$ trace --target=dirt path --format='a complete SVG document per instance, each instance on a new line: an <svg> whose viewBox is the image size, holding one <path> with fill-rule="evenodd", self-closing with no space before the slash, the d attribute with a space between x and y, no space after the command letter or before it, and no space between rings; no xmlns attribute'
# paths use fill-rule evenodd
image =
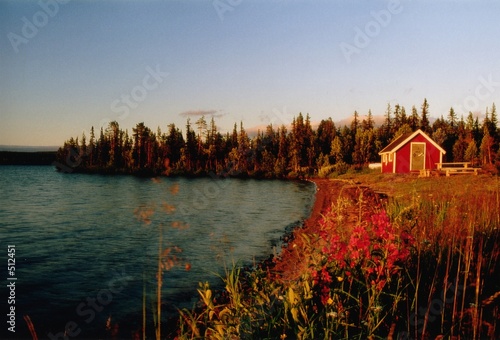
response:
<svg viewBox="0 0 500 340"><path fill-rule="evenodd" d="M336 206L340 199L346 204L345 215L346 228L353 227L359 222L360 216L364 216L369 215L380 208L382 202L379 197L371 188L351 182L346 181L323 179L312 179L311 181L315 183L317 187L315 202L310 216L304 223L303 227L295 229L288 243L282 250L279 257L275 260L275 264L272 273L279 279L286 281L298 279L308 268L308 247L317 245L315 239L315 235L318 235L320 229L319 222L325 212L334 205ZM309 246L304 239L303 234L312 242Z"/></svg>

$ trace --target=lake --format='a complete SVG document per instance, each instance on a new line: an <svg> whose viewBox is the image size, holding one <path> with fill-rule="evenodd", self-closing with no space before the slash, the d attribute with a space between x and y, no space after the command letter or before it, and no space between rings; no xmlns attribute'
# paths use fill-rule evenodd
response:
<svg viewBox="0 0 500 340"><path fill-rule="evenodd" d="M191 308L196 301L198 282L221 283L217 277L234 263L249 265L266 258L279 250L281 237L308 217L314 202L315 186L310 182L266 180L161 178L141 178L129 176L109 176L59 173L49 166L0 166L0 238L4 262L0 274L3 281L2 300L7 301L10 292L6 285L15 280L15 288L16 338L29 336L23 316L28 314L40 338L62 338L66 326L68 338L91 338L106 336L106 321L118 324L120 335L128 338L141 329L143 298L145 290L148 322L152 324L156 290L159 251L163 252L163 315L171 315L179 308ZM15 246L15 272L7 272L8 245ZM12 336L3 320L2 337ZM9 306L2 313L8 322Z"/></svg>

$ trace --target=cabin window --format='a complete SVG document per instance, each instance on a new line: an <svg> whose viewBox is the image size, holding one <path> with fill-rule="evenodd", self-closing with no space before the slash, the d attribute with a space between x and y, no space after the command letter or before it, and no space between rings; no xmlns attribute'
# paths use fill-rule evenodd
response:
<svg viewBox="0 0 500 340"><path fill-rule="evenodd" d="M382 157L383 162L386 164L387 164L387 154L383 154Z"/></svg>
<svg viewBox="0 0 500 340"><path fill-rule="evenodd" d="M389 153L388 157L388 161L391 162L392 162L392 153Z"/></svg>

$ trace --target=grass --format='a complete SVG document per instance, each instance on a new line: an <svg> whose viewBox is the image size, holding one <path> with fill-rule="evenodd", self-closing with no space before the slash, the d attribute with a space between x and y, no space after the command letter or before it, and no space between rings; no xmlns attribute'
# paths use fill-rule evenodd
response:
<svg viewBox="0 0 500 340"><path fill-rule="evenodd" d="M324 215L318 233L304 236L307 268L297 280L285 282L276 279L272 272L263 268L248 272L240 271L237 266L229 270L223 279L226 290L215 294L206 283L199 287L200 303L196 310L180 312L178 339L210 338L214 339L249 338L265 338L336 339L340 338L377 339L416 339L441 338L494 339L500 337L499 320L500 285L496 279L500 269L497 263L499 253L499 182L497 177L481 176L463 176L419 179L406 175L388 176L371 173L358 175L345 174L343 180L360 182L379 192L387 193L389 198L382 207L361 196L353 202L340 197ZM341 215L349 211L349 203L357 212L356 223L347 223L348 219ZM361 209L361 204L372 206Z"/></svg>

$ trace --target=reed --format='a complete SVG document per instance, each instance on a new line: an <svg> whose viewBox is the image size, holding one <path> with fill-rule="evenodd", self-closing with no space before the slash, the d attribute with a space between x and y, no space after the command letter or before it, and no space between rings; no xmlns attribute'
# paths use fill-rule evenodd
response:
<svg viewBox="0 0 500 340"><path fill-rule="evenodd" d="M214 293L206 283L199 286L200 305L192 311L181 310L178 338L183 339L203 338L334 339L352 338L363 339L413 339L446 338L494 339L500 337L498 325L500 296L500 286L496 279L499 271L499 188L497 179L478 175L478 178L436 178L406 181L399 189L392 188L392 198L383 206L371 200L369 193L347 180L342 194L324 214L319 223L318 233L305 235L300 240L301 247L296 249L307 263L300 266L300 275L293 279L283 280L267 268L244 271L234 265L221 279L225 287L224 292Z"/></svg>

